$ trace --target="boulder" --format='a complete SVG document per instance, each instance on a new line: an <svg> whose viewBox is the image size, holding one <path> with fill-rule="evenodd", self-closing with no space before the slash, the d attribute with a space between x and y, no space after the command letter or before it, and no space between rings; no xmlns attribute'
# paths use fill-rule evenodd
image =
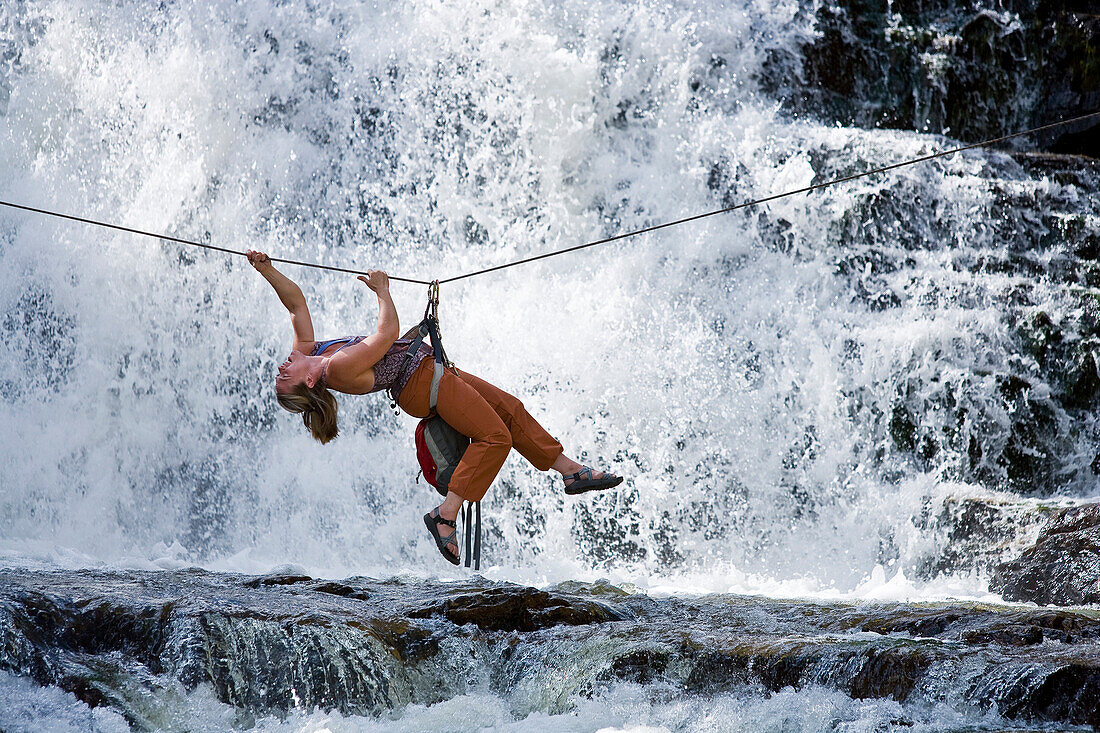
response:
<svg viewBox="0 0 1100 733"><path fill-rule="evenodd" d="M484 631L520 631L527 632L560 625L572 626L605 623L625 619L622 614L599 602L510 584L501 584L448 597L409 612L408 617L416 619L442 617L457 625L472 624Z"/></svg>
<svg viewBox="0 0 1100 733"><path fill-rule="evenodd" d="M1035 544L1016 559L997 565L991 587L1007 600L1031 602L1043 605L1079 605L1100 603L1100 503L1060 509L1041 531Z"/></svg>

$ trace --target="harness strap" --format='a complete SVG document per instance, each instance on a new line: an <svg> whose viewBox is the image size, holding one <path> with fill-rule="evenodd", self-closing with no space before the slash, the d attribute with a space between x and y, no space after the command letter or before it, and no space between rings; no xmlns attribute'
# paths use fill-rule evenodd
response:
<svg viewBox="0 0 1100 733"><path fill-rule="evenodd" d="M471 567L471 560L475 571L480 570L481 533L481 519L480 502L465 502L463 521L465 532L465 567ZM471 554L471 534L473 534L473 550ZM470 520L473 513L473 521Z"/></svg>
<svg viewBox="0 0 1100 733"><path fill-rule="evenodd" d="M449 365L442 343L439 331L438 321L434 316L430 315L425 318L425 323L428 329L430 340L436 361L445 365Z"/></svg>
<svg viewBox="0 0 1100 733"><path fill-rule="evenodd" d="M480 570L481 535L481 517L480 502L475 502L475 510L476 522L474 548L474 571Z"/></svg>
<svg viewBox="0 0 1100 733"><path fill-rule="evenodd" d="M430 391L430 412L436 413L439 386L443 372L442 365L439 361L435 361L434 370Z"/></svg>
<svg viewBox="0 0 1100 733"><path fill-rule="evenodd" d="M405 357L397 374L403 374L407 368L411 359L417 354L424 338L428 336L427 328L424 322L420 323L417 337L412 340L408 346ZM396 383L388 390L392 401L391 407L396 408L396 405L398 396L395 391Z"/></svg>

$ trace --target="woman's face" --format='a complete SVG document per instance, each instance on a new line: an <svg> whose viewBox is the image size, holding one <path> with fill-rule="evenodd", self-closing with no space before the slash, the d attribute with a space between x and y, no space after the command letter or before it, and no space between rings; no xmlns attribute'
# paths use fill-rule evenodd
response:
<svg viewBox="0 0 1100 733"><path fill-rule="evenodd" d="M311 366L311 359L297 350L291 352L287 360L279 366L275 382L276 392L281 394L288 393L300 384L304 384Z"/></svg>

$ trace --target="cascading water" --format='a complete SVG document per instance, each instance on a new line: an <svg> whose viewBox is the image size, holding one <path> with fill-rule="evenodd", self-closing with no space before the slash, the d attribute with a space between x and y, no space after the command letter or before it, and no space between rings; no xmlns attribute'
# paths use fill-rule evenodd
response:
<svg viewBox="0 0 1100 733"><path fill-rule="evenodd" d="M907 594L985 596L989 564L1034 528L1025 518L990 547L945 551L952 507L970 498L1026 513L1029 504L1093 495L1100 433L1093 407L1097 276L1074 267L1072 245L1100 237L1095 171L1062 172L1006 153L977 151L442 287L441 314L449 354L458 365L517 394L572 454L628 476L622 490L576 501L513 455L487 497L484 554L490 577L538 583L605 577L651 589L868 597L892 577ZM397 8L267 2L206 5L27 2L0 5L0 198L276 256L421 278L442 278L926 154L955 144L935 135L833 126L785 113L775 94L778 58L796 58L815 33L815 3L416 2ZM264 281L241 259L5 210L0 213L0 550L5 564L264 571L284 562L324 575L448 574L419 521L435 494L413 481L412 420L394 417L381 396L340 399L341 438L322 448L273 399L272 378L290 343L286 314ZM304 287L320 338L373 330L374 296L352 277L287 266L281 269ZM404 328L420 317L423 287L392 284Z"/></svg>

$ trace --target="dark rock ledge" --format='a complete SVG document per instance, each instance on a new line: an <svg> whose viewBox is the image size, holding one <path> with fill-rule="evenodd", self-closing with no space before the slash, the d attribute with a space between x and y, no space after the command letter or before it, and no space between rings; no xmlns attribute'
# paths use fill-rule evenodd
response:
<svg viewBox="0 0 1100 733"><path fill-rule="evenodd" d="M568 583L542 590L478 579L453 584L406 579L321 581L299 575L254 577L198 572L0 571L0 669L70 691L91 706L111 706L139 729L170 728L188 690L207 684L218 699L236 708L243 727L256 715L280 714L298 707L372 716L413 703L429 704L461 695L473 684L508 699L513 690L540 688L545 714L563 713L577 696L593 696L617 681L653 684L666 695L670 685L688 697L725 693L762 696L784 688L824 685L858 698L891 698L901 702L947 704L968 712L992 710L1020 722L1100 725L1100 612L996 607L965 603L885 604L816 603L733 596L656 599L603 584Z"/></svg>
<svg viewBox="0 0 1100 733"><path fill-rule="evenodd" d="M1035 544L1015 559L997 566L991 587L1008 600L1030 602L1045 605L1071 606L1089 604L1100 604L1100 503L1061 509L1054 514L1042 529Z"/></svg>
<svg viewBox="0 0 1100 733"><path fill-rule="evenodd" d="M904 129L947 134L971 143L1100 110L1100 7L1092 0L838 0L829 3L803 4L803 12L814 10L817 37L805 44L798 55L779 49L771 51L762 76L763 87L793 112L847 125ZM1015 141L1027 148L1100 157L1100 122L1096 118L1046 132L1037 138Z"/></svg>

